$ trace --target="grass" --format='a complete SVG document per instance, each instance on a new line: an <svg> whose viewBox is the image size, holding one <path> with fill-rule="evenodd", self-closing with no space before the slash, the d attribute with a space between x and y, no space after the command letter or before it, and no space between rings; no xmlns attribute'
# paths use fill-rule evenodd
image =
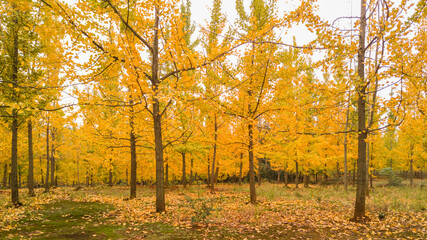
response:
<svg viewBox="0 0 427 240"><path fill-rule="evenodd" d="M17 227L8 231L4 231L0 232L0 239L27 239L31 237L31 239L117 239L122 236L116 232L124 227L112 224L103 224L109 219L102 216L113 209L113 205L94 202L80 202L65 200L41 205L39 210L27 213L28 214L17 222Z"/></svg>
<svg viewBox="0 0 427 240"><path fill-rule="evenodd" d="M418 187L382 187L379 183L372 189L367 200L367 214L372 220L368 225L349 222L352 215L355 193L355 189L351 187L346 191L341 187L312 185L308 188L286 188L281 184L264 183L257 187L258 203L254 205L249 204L249 185L220 184L216 186L216 193L212 194L206 186L176 186L168 188L166 197L167 213L155 213L155 189L151 187L138 187L137 199L127 200L130 190L126 187L93 187L75 191L71 188L58 188L49 193L37 192L37 198L27 198L25 192L20 192L24 206L19 209L8 207L8 191L3 191L0 198L0 239L187 239L323 239L327 238L336 239L385 238L389 239L412 238L427 239L427 212L426 207L427 191ZM381 220L377 217L381 214L385 218Z"/></svg>

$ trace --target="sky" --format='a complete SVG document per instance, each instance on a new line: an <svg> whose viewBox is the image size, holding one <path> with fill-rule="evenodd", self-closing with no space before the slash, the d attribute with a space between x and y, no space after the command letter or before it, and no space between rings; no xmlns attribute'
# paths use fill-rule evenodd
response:
<svg viewBox="0 0 427 240"><path fill-rule="evenodd" d="M360 15L360 0L317 0L319 8L317 14L323 19L331 22L339 17L348 16L356 16ZM213 0L191 0L192 6L192 18L196 25L206 26L206 21L208 21L210 17L210 13L209 9L212 7ZM297 26L286 35L285 36L281 36L284 43L291 44L294 35L299 46L314 39L314 35L309 33L309 32L300 26ZM234 24L237 14L235 7L235 0L222 0L222 11L227 17L227 19L230 24ZM301 2L300 0L277 0L278 12L279 17L284 15L284 13L294 10ZM244 2L248 7L251 0L244 0Z"/></svg>

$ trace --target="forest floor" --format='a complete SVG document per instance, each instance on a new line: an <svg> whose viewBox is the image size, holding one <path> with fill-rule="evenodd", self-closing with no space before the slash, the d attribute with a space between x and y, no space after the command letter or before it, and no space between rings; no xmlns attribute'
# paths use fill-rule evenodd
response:
<svg viewBox="0 0 427 240"><path fill-rule="evenodd" d="M167 211L163 213L155 213L155 187L138 187L137 199L127 200L129 187L89 187L76 191L72 188L64 187L54 189L47 193L43 193L42 189L38 189L36 197L28 198L24 188L21 193L22 207L14 208L9 206L10 191L0 191L0 239L427 239L427 181L417 180L415 187L381 187L382 183L378 181L367 199L367 214L371 221L364 223L355 223L348 220L352 217L355 194L355 189L351 187L347 192L341 187L312 185L308 188L284 188L283 184L264 183L257 187L258 203L254 205L248 203L249 197L249 185L220 184L213 195L206 186L190 186L186 188L180 186L170 187L166 194Z"/></svg>

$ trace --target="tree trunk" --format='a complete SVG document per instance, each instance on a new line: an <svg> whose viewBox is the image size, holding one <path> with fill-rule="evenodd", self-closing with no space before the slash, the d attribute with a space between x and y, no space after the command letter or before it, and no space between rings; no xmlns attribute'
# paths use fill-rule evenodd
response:
<svg viewBox="0 0 427 240"><path fill-rule="evenodd" d="M134 133L133 112L132 112L130 124L131 126L130 137L130 141L131 161L131 167L130 186L130 199L132 199L136 198L136 194L137 176L137 162L136 157L137 159L136 152L136 138Z"/></svg>
<svg viewBox="0 0 427 240"><path fill-rule="evenodd" d="M258 176L257 174L258 178L258 186L261 186L262 181L261 176L261 170L262 172L261 164L261 160L262 159L258 158Z"/></svg>
<svg viewBox="0 0 427 240"><path fill-rule="evenodd" d="M193 156L190 161L190 173L189 184L192 185L193 181Z"/></svg>
<svg viewBox="0 0 427 240"><path fill-rule="evenodd" d="M242 161L242 157L241 156L241 161L239 165L239 177L238 181L239 185L242 185L242 166L243 168L242 163L243 165Z"/></svg>
<svg viewBox="0 0 427 240"><path fill-rule="evenodd" d="M129 182L128 178L129 180L128 175L128 168L126 168L126 179L125 177L126 186L130 185L129 184ZM88 174L88 173L87 172L87 174Z"/></svg>
<svg viewBox="0 0 427 240"><path fill-rule="evenodd" d="M165 201L164 176L164 167L162 135L162 126L161 128L162 120L162 116L160 110L160 104L158 96L159 92L159 87L160 81L158 77L159 65L159 43L158 39L159 23L159 14L157 6L155 6L155 20L153 28L154 30L154 35L152 51L152 86L154 95L152 100L153 111L152 111L154 127L155 148L156 158L156 212L163 212L166 210Z"/></svg>
<svg viewBox="0 0 427 240"><path fill-rule="evenodd" d="M288 186L288 173L285 168L284 175L284 182L286 189Z"/></svg>
<svg viewBox="0 0 427 240"><path fill-rule="evenodd" d="M19 199L18 178L18 110L14 109L12 111L12 140L11 145L12 143L11 152L11 175L10 179L11 183L11 196L12 204L16 206L20 205ZM14 26L12 32L13 30L13 40L12 67L12 72L13 94L15 99L17 93L16 89L18 81L18 68L19 60L18 37L18 19L16 15L17 13L14 2L12 7L15 11L13 21Z"/></svg>
<svg viewBox="0 0 427 240"><path fill-rule="evenodd" d="M28 122L28 160L29 158L28 173L27 183L28 189L28 195L31 197L35 195L34 190L34 164L33 145L32 125L32 121L30 119Z"/></svg>
<svg viewBox="0 0 427 240"><path fill-rule="evenodd" d="M309 186L309 178L307 174L304 174L303 178L304 184L304 188L308 188Z"/></svg>
<svg viewBox="0 0 427 240"><path fill-rule="evenodd" d="M212 167L210 176L210 180L211 192L214 192L215 178L215 167L217 147L218 131L218 129L217 116L215 112L214 119L214 141L213 152Z"/></svg>
<svg viewBox="0 0 427 240"><path fill-rule="evenodd" d="M248 125L249 145L248 144L249 160L249 174L250 194L250 202L254 204L255 202L256 204L256 192L255 179L254 160L253 147L254 149L253 136L253 125L251 121Z"/></svg>
<svg viewBox="0 0 427 240"><path fill-rule="evenodd" d="M207 186L210 186L211 180L211 176L210 173L211 175L210 171L211 173L210 168L210 164L208 160L208 164L207 179Z"/></svg>
<svg viewBox="0 0 427 240"><path fill-rule="evenodd" d="M112 168L110 165L109 171L109 175L108 186L111 187L113 186L113 173ZM111 159L110 160L111 162Z"/></svg>
<svg viewBox="0 0 427 240"><path fill-rule="evenodd" d="M182 154L181 152L182 160L182 178L181 182L184 187L188 186L187 185L186 172L186 166L185 157L186 155L184 151Z"/></svg>
<svg viewBox="0 0 427 240"><path fill-rule="evenodd" d="M366 0L361 0L361 11L360 26L359 39L358 62L358 82L357 86L358 98L358 145L357 176L357 185L355 207L353 221L362 221L365 217L366 186L366 141L367 137L366 120L366 94L365 71L365 66L364 62L365 58L365 45L366 23Z"/></svg>
<svg viewBox="0 0 427 240"><path fill-rule="evenodd" d="M55 187L54 176L55 170L55 166L54 147L53 140L54 142L54 136L55 135L51 134L52 135L52 139L51 154L50 163L51 161L51 173L50 171L51 177L50 175L51 183L51 187ZM53 129L52 130L53 132Z"/></svg>
<svg viewBox="0 0 427 240"><path fill-rule="evenodd" d="M46 171L45 188L46 193L48 191L49 191L50 186L49 185L49 180L50 168L49 153L50 155L49 146L49 134L50 136L49 129L49 117L47 121L46 136Z"/></svg>
<svg viewBox="0 0 427 240"><path fill-rule="evenodd" d="M165 187L167 188L169 184L169 167L168 163L166 163L165 168Z"/></svg>
<svg viewBox="0 0 427 240"><path fill-rule="evenodd" d="M277 172L277 182L279 185L281 178L280 180L280 176L281 174L279 169Z"/></svg>
<svg viewBox="0 0 427 240"><path fill-rule="evenodd" d="M219 169L218 165L216 168L214 180L216 185L218 183Z"/></svg>
<svg viewBox="0 0 427 240"><path fill-rule="evenodd" d="M413 187L413 160L411 155L410 164L410 187Z"/></svg>
<svg viewBox="0 0 427 240"><path fill-rule="evenodd" d="M4 168L3 183L3 188L6 188L7 187L7 183L8 177L7 178L8 172L8 164L6 163L4 164Z"/></svg>
<svg viewBox="0 0 427 240"><path fill-rule="evenodd" d="M296 166L295 177L295 187L297 190L299 183L299 174L298 167L298 163L299 162L295 161Z"/></svg>
<svg viewBox="0 0 427 240"><path fill-rule="evenodd" d="M344 139L344 144L343 142L344 148L344 186L346 192L348 189L348 158L347 154L348 148L348 143L347 132L349 125L349 116L351 101L351 91L349 91L348 106L347 105L346 118L345 128Z"/></svg>

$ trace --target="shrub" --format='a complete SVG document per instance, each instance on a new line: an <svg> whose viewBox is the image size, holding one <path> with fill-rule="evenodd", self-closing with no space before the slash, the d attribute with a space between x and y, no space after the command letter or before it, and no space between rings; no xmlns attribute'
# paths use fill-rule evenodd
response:
<svg viewBox="0 0 427 240"><path fill-rule="evenodd" d="M392 168L389 167L381 169L380 174L389 178L389 186L400 186L402 182L402 179L396 175Z"/></svg>

